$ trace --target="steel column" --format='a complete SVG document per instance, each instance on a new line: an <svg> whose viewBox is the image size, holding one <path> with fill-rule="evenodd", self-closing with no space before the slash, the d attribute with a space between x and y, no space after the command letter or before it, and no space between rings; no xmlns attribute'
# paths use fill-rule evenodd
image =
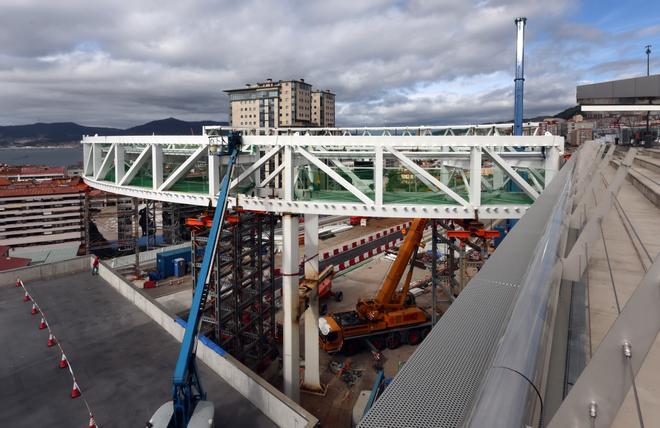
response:
<svg viewBox="0 0 660 428"><path fill-rule="evenodd" d="M299 329L299 289L298 224L298 215L284 214L282 218L283 249L281 270L283 279L282 294L284 311L283 328L283 365L284 393L294 401L299 402L299 389L300 377L299 372L300 358Z"/></svg>
<svg viewBox="0 0 660 428"><path fill-rule="evenodd" d="M477 147L472 147L470 157L470 169L469 188L470 204L476 208L481 205L481 168L482 162L481 149Z"/></svg>
<svg viewBox="0 0 660 428"><path fill-rule="evenodd" d="M152 186L153 190L158 190L163 182L163 159L164 161L162 146L157 144L151 145L152 151Z"/></svg>
<svg viewBox="0 0 660 428"><path fill-rule="evenodd" d="M304 387L309 390L316 391L321 391L319 364L319 332L317 324L319 317L318 284L319 274L319 253L318 230L319 216L315 214L306 214L304 217L304 250L305 262L304 267L305 279L317 282L315 287L309 295L309 304L307 309L304 314L304 330L305 336L304 340L305 354Z"/></svg>

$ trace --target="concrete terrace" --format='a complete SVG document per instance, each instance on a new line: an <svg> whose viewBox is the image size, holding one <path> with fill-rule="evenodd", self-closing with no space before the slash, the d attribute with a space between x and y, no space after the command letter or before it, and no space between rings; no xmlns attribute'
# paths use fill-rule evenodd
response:
<svg viewBox="0 0 660 428"><path fill-rule="evenodd" d="M171 396L171 376L179 347L177 340L98 276L93 277L86 271L43 281L24 281L26 287L45 313L50 326L70 360L84 397L90 406L100 427L130 427L143 426L156 409ZM48 330L38 330L40 315L30 315L31 303L24 303L22 289L3 284L0 288L0 340L3 345L0 349L0 357L4 363L0 367L0 401L0 425L15 427L51 426L64 427L87 426L88 413L82 398L71 399L69 395L72 385L70 373L58 367L60 356L57 347L47 348ZM269 427L275 425L249 401L200 361L199 365L203 384L216 407L216 424L223 426Z"/></svg>

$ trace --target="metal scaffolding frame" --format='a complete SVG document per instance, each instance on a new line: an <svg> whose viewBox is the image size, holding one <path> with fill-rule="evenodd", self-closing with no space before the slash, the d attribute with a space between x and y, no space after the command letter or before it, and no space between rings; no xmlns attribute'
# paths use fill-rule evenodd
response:
<svg viewBox="0 0 660 428"><path fill-rule="evenodd" d="M275 343L276 328L275 315L277 309L275 300L274 263L274 232L276 219L273 214L246 212L234 212L229 215L224 227L210 279L207 302L200 331L244 364L254 370L259 371L265 368L278 355ZM196 277L200 268L208 233L207 229L193 229L192 238L193 283L196 283Z"/></svg>

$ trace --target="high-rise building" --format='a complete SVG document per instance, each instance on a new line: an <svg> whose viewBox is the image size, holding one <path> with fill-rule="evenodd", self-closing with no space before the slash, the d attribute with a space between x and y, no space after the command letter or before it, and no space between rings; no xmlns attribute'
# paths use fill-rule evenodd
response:
<svg viewBox="0 0 660 428"><path fill-rule="evenodd" d="M335 127L335 95L326 89L325 91L312 91L312 123L320 127Z"/></svg>
<svg viewBox="0 0 660 428"><path fill-rule="evenodd" d="M308 127L317 126L330 127L335 125L335 96L329 91L312 91L312 85L302 79L285 81L281 80L276 82L271 79L254 84L247 84L245 88L226 90L230 101L229 118L230 126L241 127Z"/></svg>

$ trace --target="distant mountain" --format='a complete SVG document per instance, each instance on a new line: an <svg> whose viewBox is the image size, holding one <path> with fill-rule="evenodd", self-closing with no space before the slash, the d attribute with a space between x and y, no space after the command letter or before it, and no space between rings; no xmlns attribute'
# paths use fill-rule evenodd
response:
<svg viewBox="0 0 660 428"><path fill-rule="evenodd" d="M0 126L0 147L43 146L77 144L84 135L183 135L200 134L202 126L221 125L226 125L226 122L206 121L184 121L173 118L162 119L126 129L84 126L72 122L50 123L38 123L26 125Z"/></svg>
<svg viewBox="0 0 660 428"><path fill-rule="evenodd" d="M566 120L570 119L577 114L581 114L582 113L581 108L580 106L575 106L573 107L567 108L567 109L553 116L555 118L561 118Z"/></svg>

